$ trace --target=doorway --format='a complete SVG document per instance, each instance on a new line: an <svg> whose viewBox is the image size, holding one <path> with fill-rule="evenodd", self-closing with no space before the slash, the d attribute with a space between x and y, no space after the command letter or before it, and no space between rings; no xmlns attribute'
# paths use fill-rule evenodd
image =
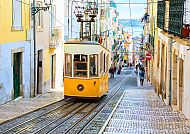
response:
<svg viewBox="0 0 190 134"><path fill-rule="evenodd" d="M51 56L51 88L54 89L55 89L55 84L56 70L56 54L55 54Z"/></svg>
<svg viewBox="0 0 190 134"><path fill-rule="evenodd" d="M161 71L160 84L160 92L163 100L164 98L165 94L164 96L165 92L165 79L164 81L165 77L165 62L164 64L165 58L165 47L163 43L162 45L162 49L161 54L162 52L161 57Z"/></svg>
<svg viewBox="0 0 190 134"><path fill-rule="evenodd" d="M37 94L42 94L42 90L43 78L43 61L42 63L43 59L43 50L38 50L38 55L37 70Z"/></svg>
<svg viewBox="0 0 190 134"><path fill-rule="evenodd" d="M173 59L172 74L172 105L176 105L177 107L177 56L174 52L173 54Z"/></svg>
<svg viewBox="0 0 190 134"><path fill-rule="evenodd" d="M183 104L183 96L184 88L183 90L184 84L183 86L184 80L184 75L183 70L184 72L184 62L181 58L179 61L179 88L178 93L179 91L178 95L179 93L179 110L183 111L182 110Z"/></svg>
<svg viewBox="0 0 190 134"><path fill-rule="evenodd" d="M22 84L22 66L21 62L22 58L22 52L17 52L19 53L14 53L13 56L13 61L14 59L13 64L13 81L14 95L14 99L19 98L17 97L21 96L21 88L20 88Z"/></svg>

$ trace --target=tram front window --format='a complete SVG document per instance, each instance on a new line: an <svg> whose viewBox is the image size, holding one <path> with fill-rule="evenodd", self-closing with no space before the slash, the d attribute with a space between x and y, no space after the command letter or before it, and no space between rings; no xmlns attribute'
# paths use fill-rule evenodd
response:
<svg viewBox="0 0 190 134"><path fill-rule="evenodd" d="M98 55L90 55L90 68L89 69L91 78L92 77L98 77Z"/></svg>
<svg viewBox="0 0 190 134"><path fill-rule="evenodd" d="M75 54L74 57L74 77L87 77L87 63L88 63L87 59L87 55L77 54Z"/></svg>

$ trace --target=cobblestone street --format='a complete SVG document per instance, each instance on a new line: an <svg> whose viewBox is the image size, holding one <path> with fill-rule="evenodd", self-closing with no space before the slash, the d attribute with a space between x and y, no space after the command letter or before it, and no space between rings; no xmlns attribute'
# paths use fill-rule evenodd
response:
<svg viewBox="0 0 190 134"><path fill-rule="evenodd" d="M123 133L132 134L189 134L190 132L190 122L186 119L184 115L176 112L172 112L172 109L168 106L166 106L163 102L157 95L154 91L153 88L148 90L148 87L147 89L139 87L137 91L137 89L131 90L126 90L123 95L115 110L110 117L100 132L100 133L109 134Z"/></svg>

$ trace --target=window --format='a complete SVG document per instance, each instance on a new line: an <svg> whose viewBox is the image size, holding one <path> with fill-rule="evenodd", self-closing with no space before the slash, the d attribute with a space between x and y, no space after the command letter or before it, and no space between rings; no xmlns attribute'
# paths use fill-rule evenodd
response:
<svg viewBox="0 0 190 134"><path fill-rule="evenodd" d="M22 30L22 3L17 1L18 0L13 0L12 5L13 3L12 9L13 7L12 14L12 26L13 30Z"/></svg>
<svg viewBox="0 0 190 134"><path fill-rule="evenodd" d="M87 55L77 54L75 54L74 57L74 77L87 77L87 62L88 64L87 59Z"/></svg>
<svg viewBox="0 0 190 134"><path fill-rule="evenodd" d="M103 50L100 54L100 72L104 71L103 70Z"/></svg>
<svg viewBox="0 0 190 134"><path fill-rule="evenodd" d="M65 54L65 74L66 76L70 76L71 78L72 74L72 55L70 54Z"/></svg>
<svg viewBox="0 0 190 134"><path fill-rule="evenodd" d="M90 72L90 77L98 77L98 55L91 55L89 56L90 64L89 70Z"/></svg>
<svg viewBox="0 0 190 134"><path fill-rule="evenodd" d="M104 53L104 65L103 63L104 67L103 65L104 70L102 71L106 72L106 55Z"/></svg>
<svg viewBox="0 0 190 134"><path fill-rule="evenodd" d="M36 15L37 19L36 17L36 24L37 28L42 28L43 24L42 26L43 22L43 12L40 10ZM36 7L42 7L42 2L38 1Z"/></svg>
<svg viewBox="0 0 190 134"><path fill-rule="evenodd" d="M110 70L108 69L109 61L109 55L107 53L106 60L106 71Z"/></svg>

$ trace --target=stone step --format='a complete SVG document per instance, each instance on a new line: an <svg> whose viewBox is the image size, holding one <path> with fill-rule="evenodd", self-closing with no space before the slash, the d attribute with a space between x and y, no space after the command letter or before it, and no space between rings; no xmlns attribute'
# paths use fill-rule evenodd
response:
<svg viewBox="0 0 190 134"><path fill-rule="evenodd" d="M123 114L119 114L117 113L113 115L112 118L113 119L121 119L119 120L123 119L128 120L143 121L159 122L184 122L188 120L184 117L186 116L180 115L182 116L156 116L152 115L154 116L146 115L139 115Z"/></svg>
<svg viewBox="0 0 190 134"><path fill-rule="evenodd" d="M157 108L145 107L136 107L130 106L132 107L123 106L125 107L121 106L118 106L118 110L122 111L126 111L124 110L129 111L127 110L132 111L151 111L166 112L171 112L172 110L172 108L170 107Z"/></svg>
<svg viewBox="0 0 190 134"><path fill-rule="evenodd" d="M102 133L105 134L188 134L190 133L189 129L174 129L170 130L164 129L161 130L157 129L144 129L134 128L136 129L132 128L116 128L108 127L110 128L106 128L106 131Z"/></svg>
<svg viewBox="0 0 190 134"><path fill-rule="evenodd" d="M136 102L131 101L127 102L119 104L119 107L123 107L121 106L128 107L132 107L130 106L137 107L145 107L160 108L164 108L166 105L162 103L157 103L143 102Z"/></svg>
<svg viewBox="0 0 190 134"><path fill-rule="evenodd" d="M178 129L185 130L189 130L190 133L190 123L186 122L154 122L144 121L124 120L111 119L108 125L110 127L115 129L120 128L125 128L142 129L154 129L161 130L165 129L169 130Z"/></svg>
<svg viewBox="0 0 190 134"><path fill-rule="evenodd" d="M118 114L134 115L141 115L156 116L176 116L185 118L184 115L176 112L172 112L172 111L167 112L163 111L165 112L161 111L150 111L136 110L129 110L127 109L125 110L118 109L114 112Z"/></svg>

